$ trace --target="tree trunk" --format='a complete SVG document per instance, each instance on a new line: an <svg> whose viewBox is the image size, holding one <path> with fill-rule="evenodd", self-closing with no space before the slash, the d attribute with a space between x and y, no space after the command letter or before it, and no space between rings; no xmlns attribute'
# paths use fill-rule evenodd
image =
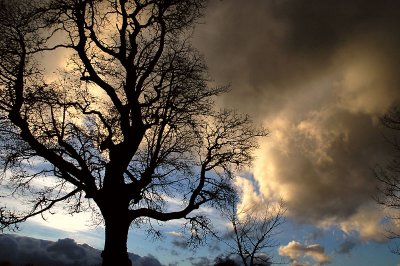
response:
<svg viewBox="0 0 400 266"><path fill-rule="evenodd" d="M127 252L127 245L128 233L131 221L128 217L128 200L126 200L123 193L118 193L118 191L122 191L122 189L116 189L114 190L103 191L94 198L102 214L105 225L105 238L104 249L101 255L103 260L102 266L113 266L117 265L124 266L132 266L132 265Z"/></svg>
<svg viewBox="0 0 400 266"><path fill-rule="evenodd" d="M102 266L113 266L117 265L124 266L133 266L128 256L127 249L127 244L128 234L130 223L127 218L122 215L118 214L112 215L108 214L104 216L105 224L105 240L104 249L102 253L103 262Z"/></svg>
<svg viewBox="0 0 400 266"><path fill-rule="evenodd" d="M247 262L247 258L241 253L242 254L239 254L243 262L243 264L244 266L248 266Z"/></svg>

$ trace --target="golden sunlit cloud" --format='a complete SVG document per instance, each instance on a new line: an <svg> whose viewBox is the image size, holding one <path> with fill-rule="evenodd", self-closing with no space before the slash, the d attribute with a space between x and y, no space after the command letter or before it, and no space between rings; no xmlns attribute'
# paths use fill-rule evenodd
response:
<svg viewBox="0 0 400 266"><path fill-rule="evenodd" d="M338 88L338 83L329 83L323 82L320 87L332 92L323 97L304 87L300 92L296 92L294 96L301 93L303 97L293 104L283 106L277 113L267 114L264 123L271 131L270 137L263 140L254 165L254 177L264 198L277 201L281 196L287 204L289 216L302 222L311 223L323 228L327 228L337 225L346 233L353 231L357 231L362 239L367 240L381 241L385 238L381 222L385 214L373 203L371 197L374 193L375 183L371 167L382 159L385 148L379 144L381 138L379 128L374 119L376 115L384 112L386 108L394 102L394 98L378 97L375 90L363 91L364 95L359 99L355 99L349 91L346 99L352 99L361 105L354 105L354 108L361 108L357 111L346 107L341 97L331 97L338 94L346 92L345 84ZM248 189L249 194L245 194L243 201L253 204L260 202L258 195ZM368 109L363 109L362 106L369 106L368 101L375 98L382 102ZM308 102L322 102L326 105L308 104ZM321 78L320 80L334 80L334 78ZM391 88L383 86L388 93ZM353 74L345 71L344 76ZM363 219L368 213L370 218ZM367 129L368 135L362 132Z"/></svg>
<svg viewBox="0 0 400 266"><path fill-rule="evenodd" d="M221 100L221 105L236 108L249 113L271 131L269 137L262 139L252 171L255 181L241 180L241 185L244 189L242 204L267 204L259 198L272 202L283 198L288 209L286 215L298 222L312 224L320 228L340 228L345 234L356 232L362 240L382 241L384 237L382 222L386 215L371 198L377 190L373 169L377 164L385 162L390 148L382 136L377 118L391 106L400 102L398 87L400 80L398 74L398 34L393 34L398 28L398 19L390 12L393 8L390 4L382 3L380 11L366 21L363 11L356 3L321 2L312 1L314 8L324 13L313 12L304 7L309 6L309 2L300 0L295 3L291 2L257 1L240 10L235 7L236 2L221 4L217 2L205 19L212 27L206 25L199 28L201 38L197 40L199 47L204 50L213 77L217 78L216 83L230 82L233 90ZM329 4L340 10L352 10L354 14L329 12ZM371 8L372 2L366 2L365 9ZM257 27L253 25L268 25L265 27ZM220 21L222 15L225 21Z"/></svg>
<svg viewBox="0 0 400 266"><path fill-rule="evenodd" d="M398 77L397 71L393 71L397 66L397 58L393 58L392 53L396 48L385 47L387 43L386 37L375 34L369 36L365 36L360 40L356 39L340 48L334 60L337 66L339 78L335 86L335 90L338 98L338 106L339 106L353 113L361 113L372 116L379 116L385 113L392 104L400 99L398 92L397 76Z"/></svg>
<svg viewBox="0 0 400 266"><path fill-rule="evenodd" d="M329 256L325 254L325 251L323 247L317 244L307 245L301 243L296 241L291 241L285 246L281 246L279 249L279 255L288 257L294 262L290 265L303 265L305 264L300 264L297 260L305 257L309 257L313 259L319 265L323 265L327 264L332 260Z"/></svg>

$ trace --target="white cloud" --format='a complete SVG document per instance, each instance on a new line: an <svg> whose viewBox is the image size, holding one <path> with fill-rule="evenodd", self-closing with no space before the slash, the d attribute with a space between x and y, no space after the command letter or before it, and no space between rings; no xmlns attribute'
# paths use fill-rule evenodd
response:
<svg viewBox="0 0 400 266"><path fill-rule="evenodd" d="M256 192L255 187L250 180L247 179L239 176L238 175L235 179L235 183L236 187L240 190L241 201L239 204L238 209L245 209L249 207L260 207L262 204L262 197Z"/></svg>
<svg viewBox="0 0 400 266"><path fill-rule="evenodd" d="M166 234L171 235L171 236L180 238L183 237L183 233L174 231L168 231L170 232L166 232Z"/></svg>
<svg viewBox="0 0 400 266"><path fill-rule="evenodd" d="M320 265L323 265L331 262L331 258L325 254L324 248L318 244L306 245L296 241L291 241L285 246L281 246L279 249L279 255L288 257L293 260L294 265L308 265L303 263L299 264L297 260L305 257L309 257L311 258Z"/></svg>
<svg viewBox="0 0 400 266"><path fill-rule="evenodd" d="M91 216L91 212L86 212L76 213L72 215L67 214L61 209L54 210L52 214L48 213L44 214L45 220L40 216L35 216L30 219L30 221L44 226L72 233L82 232L89 231L91 228L92 223Z"/></svg>

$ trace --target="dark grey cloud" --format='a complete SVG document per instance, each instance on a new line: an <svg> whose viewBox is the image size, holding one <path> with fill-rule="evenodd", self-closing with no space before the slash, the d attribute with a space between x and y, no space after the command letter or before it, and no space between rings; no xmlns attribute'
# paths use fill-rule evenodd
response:
<svg viewBox="0 0 400 266"><path fill-rule="evenodd" d="M375 204L371 197L376 191L376 181L372 170L376 164L384 163L392 152L391 147L383 138L383 130L379 125L378 117L392 106L400 103L399 84L400 48L400 2L393 0L384 1L362 0L348 1L290 0L255 0L244 3L238 0L211 1L202 26L198 27L195 41L198 48L204 53L213 78L217 84L231 83L231 91L221 99L220 105L236 108L253 116L258 123L264 123L271 132L270 138L264 139L254 167L254 175L260 186L260 191L266 196L282 196L287 201L288 215L300 222L316 224L323 229L335 224L347 233L357 231L363 240L383 240L384 236L380 230L380 219L385 215Z"/></svg>
<svg viewBox="0 0 400 266"><path fill-rule="evenodd" d="M338 62L337 54L346 46L357 41L357 49L361 44L366 47L367 51L373 53L377 50L381 51L386 58L390 58L386 69L398 69L393 66L398 64L399 55L397 49L400 41L398 16L400 8L400 1L374 1L370 0L350 1L332 1L303 0L297 1L263 0L248 1L244 4L237 0L211 2L205 20L205 24L198 29L196 42L200 50L204 52L213 78L220 83L231 83L232 91L223 99L226 105L238 107L256 116L262 116L263 112L272 112L283 105L292 94L292 90L299 90L305 82L309 86L318 77L342 67ZM354 57L350 51L342 51ZM398 75L393 75L393 79L398 80Z"/></svg>
<svg viewBox="0 0 400 266"><path fill-rule="evenodd" d="M190 246L188 246L188 242L184 239L173 239L171 243L175 246L182 249L186 249Z"/></svg>
<svg viewBox="0 0 400 266"><path fill-rule="evenodd" d="M72 238L60 239L56 242L9 234L0 234L0 261L10 262L13 265L26 265L30 264L44 266L52 266L56 265L61 266L94 266L101 265L101 260L100 251L91 247L86 244L77 244ZM132 263L137 266L163 266L153 255L143 256L143 257L135 254L129 253Z"/></svg>
<svg viewBox="0 0 400 266"><path fill-rule="evenodd" d="M86 255L85 248L78 245L76 243L73 239L67 238L65 239L61 239L56 242L53 244L49 245L46 249L49 253L53 254L57 254L56 257L59 253L60 257L64 256L68 259L73 260L78 260Z"/></svg>
<svg viewBox="0 0 400 266"><path fill-rule="evenodd" d="M138 266L162 266L162 264L158 261L159 260L152 255L150 253L149 255L141 257L137 255L130 256L130 258L132 262L133 265Z"/></svg>
<svg viewBox="0 0 400 266"><path fill-rule="evenodd" d="M49 241L14 235L6 234L2 234L0 237L0 245L1 249L0 256L0 260L11 262L14 265L24 265L29 264L46 266L47 265L58 265L62 266L71 265L98 265L101 263L100 256L100 252L87 245L78 245L73 239L61 239L56 242Z"/></svg>
<svg viewBox="0 0 400 266"><path fill-rule="evenodd" d="M214 259L214 263L231 263L232 262L236 264L236 265L240 265L243 264L240 257L237 255L229 255L227 256L223 254L221 254ZM231 264L227 264L229 265Z"/></svg>
<svg viewBox="0 0 400 266"><path fill-rule="evenodd" d="M209 266L213 265L212 260L206 257L197 257L195 258L193 257L188 258L188 259L191 263L192 266Z"/></svg>
<svg viewBox="0 0 400 266"><path fill-rule="evenodd" d="M208 244L208 251L210 254L214 253L219 252L221 251L221 247L219 242L212 242Z"/></svg>
<svg viewBox="0 0 400 266"><path fill-rule="evenodd" d="M335 52L336 48L341 46L356 36L375 31L388 32L396 32L400 23L398 19L400 3L394 0L384 1L363 0L349 1L338 1L330 0L324 1L312 0L310 1L304 0L298 1L280 1L275 10L278 17L286 22L288 33L284 43L288 50L298 53L303 53L304 56L313 58L322 54L324 57L328 57Z"/></svg>
<svg viewBox="0 0 400 266"><path fill-rule="evenodd" d="M319 239L323 237L325 232L321 229L315 228L310 234L306 236L306 242L314 242Z"/></svg>
<svg viewBox="0 0 400 266"><path fill-rule="evenodd" d="M10 260L16 257L16 255L18 252L18 244L14 238L7 236L4 235L0 237L0 258L2 258L2 260Z"/></svg>
<svg viewBox="0 0 400 266"><path fill-rule="evenodd" d="M356 239L348 239L346 240L340 244L339 248L337 249L337 253L342 254L349 254L356 246L360 244L360 241Z"/></svg>
<svg viewBox="0 0 400 266"><path fill-rule="evenodd" d="M220 254L214 259L214 263L220 262L218 263L229 262L233 262L237 265L243 265L243 262L240 256L236 254L232 254L228 255ZM259 256L255 258L254 262L256 265L263 266L269 266L273 264L270 259L269 257L268 257L264 254L260 254ZM250 261L247 262L250 264Z"/></svg>
<svg viewBox="0 0 400 266"><path fill-rule="evenodd" d="M170 252L172 256L178 257L180 254L177 250L173 249L174 250L170 250L172 251Z"/></svg>

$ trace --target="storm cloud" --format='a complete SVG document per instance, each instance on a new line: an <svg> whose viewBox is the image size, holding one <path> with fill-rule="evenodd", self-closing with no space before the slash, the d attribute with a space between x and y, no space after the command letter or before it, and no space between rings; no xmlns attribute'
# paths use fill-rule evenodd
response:
<svg viewBox="0 0 400 266"><path fill-rule="evenodd" d="M270 137L261 140L261 148L257 154L253 173L261 194L268 199L277 199L283 197L287 204L289 216L300 223L314 224L321 228L337 226L346 233L357 232L360 238L366 240L383 241L385 237L380 220L386 215L372 200L377 185L373 170L377 164L383 164L392 153L391 147L383 137L385 133L379 122L379 117L391 107L400 103L399 77L400 55L398 49L400 42L400 2L363 0L351 1L333 1L303 0L293 1L255 0L244 3L237 0L224 1L212 1L206 14L205 22L196 32L196 45L205 55L211 74L216 84L231 84L231 91L219 102L222 106L236 108L253 116L256 122L265 125L271 132ZM254 204L254 197L246 196L242 201Z"/></svg>

